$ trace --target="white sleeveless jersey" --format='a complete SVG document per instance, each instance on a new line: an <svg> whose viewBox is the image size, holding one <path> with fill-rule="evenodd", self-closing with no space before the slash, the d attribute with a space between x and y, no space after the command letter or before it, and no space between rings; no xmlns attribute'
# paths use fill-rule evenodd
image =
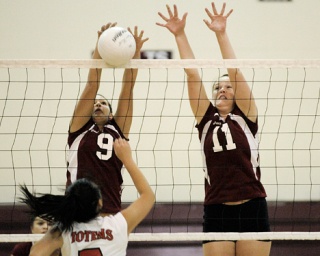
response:
<svg viewBox="0 0 320 256"><path fill-rule="evenodd" d="M63 246L61 250L63 256L67 255L70 256L100 256L104 255L111 256L125 256L128 242L127 223L121 212L113 216L99 217L87 223L76 223L73 228L72 232L65 232L62 234L63 240Z"/></svg>

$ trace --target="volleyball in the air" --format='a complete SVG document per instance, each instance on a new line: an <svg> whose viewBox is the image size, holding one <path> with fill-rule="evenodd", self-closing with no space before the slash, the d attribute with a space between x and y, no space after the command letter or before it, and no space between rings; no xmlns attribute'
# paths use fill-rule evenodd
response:
<svg viewBox="0 0 320 256"><path fill-rule="evenodd" d="M127 63L131 60L135 53L136 49L136 43L134 38L132 34L126 29L119 27L111 27L103 32L100 36L98 43L98 50L101 57L106 63L110 65L115 67L123 65Z"/></svg>

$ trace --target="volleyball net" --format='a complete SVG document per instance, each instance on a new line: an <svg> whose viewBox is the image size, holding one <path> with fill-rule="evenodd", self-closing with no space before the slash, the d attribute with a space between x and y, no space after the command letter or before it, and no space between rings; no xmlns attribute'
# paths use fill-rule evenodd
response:
<svg viewBox="0 0 320 256"><path fill-rule="evenodd" d="M0 139L1 143L0 180L0 205L8 207L7 215L2 218L2 224L7 225L5 234L0 235L0 242L36 241L39 236L31 235L12 234L10 228L19 205L18 199L21 195L18 186L23 183L38 193L62 194L65 187L66 172L67 130L75 105L87 81L88 69L93 68L103 68L99 93L105 96L116 109L124 68L139 68L139 72L134 90L134 104L133 121L129 137L135 160L145 175L156 195L156 203L148 218L149 228L139 230L130 236L131 241L163 241L238 240L273 240L282 239L319 240L320 192L320 60L133 60L123 67L117 68L108 67L102 60L0 60ZM280 219L286 222L286 228L279 230L271 227L272 233L242 233L204 234L193 220L202 220L202 211L198 212L195 207L201 208L204 197L204 178L200 147L195 120L189 105L186 78L183 68L198 68L209 97L213 82L230 67L241 68L252 90L258 107L260 164L262 173L262 182L268 195L267 200L272 209L269 213L271 222ZM124 203L129 203L137 198L136 190L127 172L123 170L124 184L122 199ZM289 223L295 218L301 218L307 225L300 230ZM153 224L160 220L165 222L168 229L157 229ZM291 207L283 216L279 209L288 203ZM182 206L183 217L175 212L175 205ZM176 228L176 221L185 228ZM167 205L165 212L161 212L163 205Z"/></svg>

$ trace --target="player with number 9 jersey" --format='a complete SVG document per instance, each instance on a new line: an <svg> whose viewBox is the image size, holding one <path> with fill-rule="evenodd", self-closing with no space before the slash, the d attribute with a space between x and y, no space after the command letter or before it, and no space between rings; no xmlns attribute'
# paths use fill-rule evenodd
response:
<svg viewBox="0 0 320 256"><path fill-rule="evenodd" d="M119 137L124 138L124 135L114 120L114 119L109 120L104 126L101 132L91 118L81 129L73 133L69 133L68 142L69 147L68 160L67 187L78 179L87 178L93 181L101 187L101 191L104 196L103 199L103 207L102 212L107 213L116 213L120 211L121 207L121 195L123 179L121 173L122 163L114 153L113 148L114 140ZM100 183L111 180L107 186Z"/></svg>
<svg viewBox="0 0 320 256"><path fill-rule="evenodd" d="M121 171L123 164L115 155L113 148L115 138L128 138L131 128L133 113L133 91L138 73L138 69L126 68L123 73L122 84L115 113L112 110L111 103L102 95L98 93L100 86L102 68L90 68L87 81L74 110L69 127L68 147L69 146L68 156L67 187L78 179L82 178L86 178L96 183L101 187L102 197L104 201L103 207L101 211L104 214L113 214L119 212L121 205L122 180ZM129 28L128 29L135 39L136 43L136 50L133 58L140 58L140 52L141 48L148 38L143 38L143 29L140 33L136 25L133 31ZM117 24L109 22L101 27L98 31L98 37L97 42L103 32ZM101 59L96 43L92 58L95 59Z"/></svg>

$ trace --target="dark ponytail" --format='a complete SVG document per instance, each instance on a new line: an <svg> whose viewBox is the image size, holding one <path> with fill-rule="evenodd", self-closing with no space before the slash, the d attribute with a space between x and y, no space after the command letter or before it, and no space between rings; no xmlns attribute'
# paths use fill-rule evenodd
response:
<svg viewBox="0 0 320 256"><path fill-rule="evenodd" d="M21 200L22 202L27 204L30 208L30 213L35 216L38 216L50 222L54 222L58 225L61 232L71 230L75 222L87 222L95 218L99 214L98 206L98 202L101 197L100 191L96 184L85 179L80 179L73 183L66 191L65 195L57 195L45 194L38 196L31 194L26 186L19 186L24 196Z"/></svg>

